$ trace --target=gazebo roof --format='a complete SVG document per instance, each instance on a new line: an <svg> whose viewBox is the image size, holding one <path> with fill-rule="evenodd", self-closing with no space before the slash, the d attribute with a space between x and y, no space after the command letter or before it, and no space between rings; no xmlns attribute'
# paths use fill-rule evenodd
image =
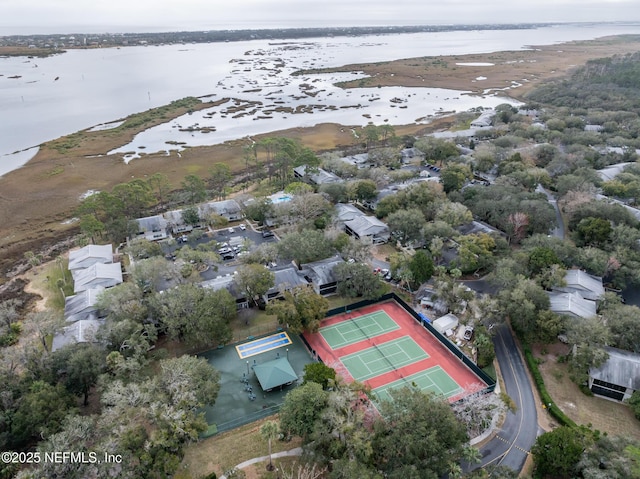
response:
<svg viewBox="0 0 640 479"><path fill-rule="evenodd" d="M254 366L254 371L263 391L268 391L276 387L297 381L298 377L289 362L287 358L284 357L273 360Z"/></svg>

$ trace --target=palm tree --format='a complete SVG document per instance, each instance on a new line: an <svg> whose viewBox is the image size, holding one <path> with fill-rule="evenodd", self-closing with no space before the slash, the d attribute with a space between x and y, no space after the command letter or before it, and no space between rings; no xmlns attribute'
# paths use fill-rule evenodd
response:
<svg viewBox="0 0 640 479"><path fill-rule="evenodd" d="M482 462L482 455L480 451L476 448L472 446L465 446L462 452L462 456L465 461L470 464L478 464Z"/></svg>
<svg viewBox="0 0 640 479"><path fill-rule="evenodd" d="M456 463L453 463L449 464L449 478L452 479L458 479L462 478L463 473L462 469L460 465Z"/></svg>
<svg viewBox="0 0 640 479"><path fill-rule="evenodd" d="M263 439L268 440L269 459L269 463L267 466L267 470L271 471L275 468L272 463L271 452L271 443L272 439L276 438L279 432L279 428L278 424L274 421L266 421L260 428L260 433Z"/></svg>

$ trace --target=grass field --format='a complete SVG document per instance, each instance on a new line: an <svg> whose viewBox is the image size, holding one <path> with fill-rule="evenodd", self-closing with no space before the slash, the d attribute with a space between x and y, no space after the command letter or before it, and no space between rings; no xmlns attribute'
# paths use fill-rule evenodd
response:
<svg viewBox="0 0 640 479"><path fill-rule="evenodd" d="M175 479L197 479L211 472L215 472L219 476L225 470L251 458L268 455L268 447L266 442L261 438L259 430L261 425L268 420L278 420L277 415L238 428L198 442L189 446L185 450L185 456L179 468L179 472L175 475ZM272 441L272 453L292 449L301 445L301 440L297 437L288 442Z"/></svg>

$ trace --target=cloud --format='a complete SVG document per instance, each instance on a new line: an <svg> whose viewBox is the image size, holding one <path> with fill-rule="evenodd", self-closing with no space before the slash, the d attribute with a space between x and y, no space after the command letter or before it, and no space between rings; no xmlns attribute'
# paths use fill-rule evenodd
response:
<svg viewBox="0 0 640 479"><path fill-rule="evenodd" d="M318 26L385 25L506 23L562 21L621 21L640 20L640 3L636 0L537 0L533 2L506 0L394 0L235 0L228 2L205 0L112 0L106 1L68 0L0 0L0 36L19 29L28 33L71 31L110 31L200 29L301 27Z"/></svg>

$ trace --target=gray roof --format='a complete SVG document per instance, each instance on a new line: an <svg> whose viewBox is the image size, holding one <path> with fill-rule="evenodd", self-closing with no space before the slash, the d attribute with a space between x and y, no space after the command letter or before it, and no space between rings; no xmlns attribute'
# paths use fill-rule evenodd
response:
<svg viewBox="0 0 640 479"><path fill-rule="evenodd" d="M492 110L484 112L476 119L471 122L471 127L487 127L491 126L494 117L496 113Z"/></svg>
<svg viewBox="0 0 640 479"><path fill-rule="evenodd" d="M104 322L103 320L91 319L77 321L70 325L65 327L62 331L54 336L52 344L52 352L57 350L67 345L77 343L96 342L96 334L99 328Z"/></svg>
<svg viewBox="0 0 640 479"><path fill-rule="evenodd" d="M402 158L411 158L418 157L423 158L426 154L417 148L413 147L411 148L406 148L402 150L401 149L401 154Z"/></svg>
<svg viewBox="0 0 640 479"><path fill-rule="evenodd" d="M298 377L291 365L285 356L277 359L273 360L254 366L254 371L263 391L268 391L276 387L297 381Z"/></svg>
<svg viewBox="0 0 640 479"><path fill-rule="evenodd" d="M237 300L247 300L246 296L244 292L240 291L235 280L234 275L228 274L224 276L218 276L215 278L203 281L198 284L203 287L211 289L215 291L222 289L227 289L232 296Z"/></svg>
<svg viewBox="0 0 640 479"><path fill-rule="evenodd" d="M317 185L332 183L342 182L343 180L336 175L321 168L316 168L316 172L311 173L307 175L306 171L308 166L303 165L298 167L294 168L294 172L301 177L308 177L310 181Z"/></svg>
<svg viewBox="0 0 640 479"><path fill-rule="evenodd" d="M564 292L548 292L550 303L550 310L558 314L568 315L576 317L586 318L595 317L596 315L596 302L585 299L577 292L568 293Z"/></svg>
<svg viewBox="0 0 640 479"><path fill-rule="evenodd" d="M359 237L362 237L378 235L388 235L389 230L387 225L377 218L370 216L362 215L351 220L345 221L345 225Z"/></svg>
<svg viewBox="0 0 640 479"><path fill-rule="evenodd" d="M304 285L308 285L308 282L299 274L297 269L291 267L274 271L274 286L267 291L267 296L271 296L275 293L281 293L286 290L289 290L297 286Z"/></svg>
<svg viewBox="0 0 640 479"><path fill-rule="evenodd" d="M156 215L147 217L139 218L135 220L138 225L139 232L157 232L165 230L167 228L168 224L164 217L161 215Z"/></svg>
<svg viewBox="0 0 640 479"><path fill-rule="evenodd" d="M345 262L340 256L336 256L310 263L304 265L304 271L313 281L317 286L335 282L337 281L333 274L333 270L336 265Z"/></svg>
<svg viewBox="0 0 640 479"><path fill-rule="evenodd" d="M458 226L458 230L462 235L467 235L479 233L493 234L496 233L504 236L504 233L497 229L483 222L475 220L459 227Z"/></svg>
<svg viewBox="0 0 640 479"><path fill-rule="evenodd" d="M625 162L623 163L619 163L608 166L598 171L599 176L605 181L613 180L618 174L622 172L627 165L632 164L629 162Z"/></svg>
<svg viewBox="0 0 640 479"><path fill-rule="evenodd" d="M74 322L80 320L97 317L97 306L96 308L97 299L104 289L103 287L98 287L96 288L91 288L72 296L66 297L65 300L64 317L67 322Z"/></svg>
<svg viewBox="0 0 640 479"><path fill-rule="evenodd" d="M361 154L352 155L340 158L338 159L341 161L359 168L364 168L369 162L368 153L363 153Z"/></svg>
<svg viewBox="0 0 640 479"><path fill-rule="evenodd" d="M601 299L605 292L601 277L590 275L583 270L571 269L566 272L565 278L566 286L554 288L555 290L563 292L578 292L583 298L595 301L596 300Z"/></svg>
<svg viewBox="0 0 640 479"><path fill-rule="evenodd" d="M97 263L86 269L76 271L74 277L74 292L77 293L100 286L105 287L111 287L123 282L122 275L121 263L104 264Z"/></svg>
<svg viewBox="0 0 640 479"><path fill-rule="evenodd" d="M113 263L113 249L111 244L107 244L105 245L88 245L80 249L69 252L69 262L68 269L72 271L87 268L96 263Z"/></svg>
<svg viewBox="0 0 640 479"><path fill-rule="evenodd" d="M457 316L451 313L449 313L435 320L432 324L436 330L443 334L448 330L457 327L459 323L459 320Z"/></svg>
<svg viewBox="0 0 640 479"><path fill-rule="evenodd" d="M336 215L337 219L342 222L353 219L360 216L364 216L364 213L357 208L355 205L339 203L335 205Z"/></svg>
<svg viewBox="0 0 640 479"><path fill-rule="evenodd" d="M621 350L616 348L606 347L605 349L609 356L606 362L598 368L591 368L589 373L592 378L636 390L640 389L640 355L636 353Z"/></svg>
<svg viewBox="0 0 640 479"><path fill-rule="evenodd" d="M241 212L241 208L239 204L234 200L223 200L225 201L210 202L202 204L198 208L200 216L203 217L212 212L218 215L223 216L231 216L236 215Z"/></svg>
<svg viewBox="0 0 640 479"><path fill-rule="evenodd" d="M169 223L173 225L180 225L184 224L184 221L182 215L183 210L181 209L177 209L179 210L174 210L164 213L164 216Z"/></svg>

